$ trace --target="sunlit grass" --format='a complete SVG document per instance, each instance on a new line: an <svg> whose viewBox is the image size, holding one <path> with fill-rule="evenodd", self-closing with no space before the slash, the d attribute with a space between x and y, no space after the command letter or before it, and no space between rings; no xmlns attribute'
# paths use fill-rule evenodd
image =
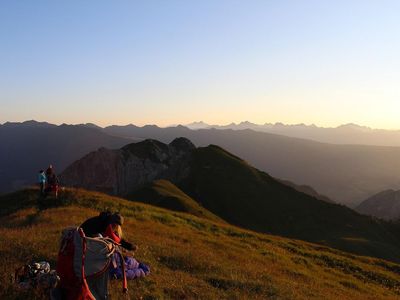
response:
<svg viewBox="0 0 400 300"><path fill-rule="evenodd" d="M48 260L54 267L56 260L60 233L63 228L72 225L78 225L87 218L98 214L98 211L107 208L121 211L126 217L124 228L127 239L140 245L135 257L151 266L151 275L136 281L129 282L131 299L323 299L395 299L400 297L400 265L377 259L357 256L323 246L280 237L256 233L225 224L214 222L187 214L170 211L101 194L79 190L67 189L59 200L51 199L41 203L37 203L34 190L25 191L13 196L14 209L10 210L0 218L0 299L33 299L37 296L19 291L10 283L10 276L16 267L32 260ZM112 282L111 287L112 299L122 299L121 286L120 282ZM6 199L2 198L0 208L7 204Z"/></svg>

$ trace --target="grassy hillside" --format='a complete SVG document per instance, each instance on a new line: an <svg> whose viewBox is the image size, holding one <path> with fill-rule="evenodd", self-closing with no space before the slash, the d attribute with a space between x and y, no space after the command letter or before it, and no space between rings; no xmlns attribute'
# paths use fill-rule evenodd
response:
<svg viewBox="0 0 400 300"><path fill-rule="evenodd" d="M151 265L152 275L130 283L130 299L336 299L394 299L400 297L400 265L377 259L356 256L326 247L305 242L256 233L183 213L174 212L97 193L68 189L62 193L59 200L50 199L37 203L37 190L26 190L0 197L0 299L34 299L33 294L28 295L14 289L9 280L9 274L13 273L15 267L31 260L49 260L54 266L58 245L58 241L61 229L67 226L80 224L85 218L96 215L99 211L107 208L121 211L126 217L125 232L127 239L139 244L140 248L136 253L137 259ZM119 282L114 282L111 288L113 299L122 299Z"/></svg>
<svg viewBox="0 0 400 300"><path fill-rule="evenodd" d="M267 174L250 166L246 162L217 146L211 146L195 149L191 173L186 181L181 183L179 187L208 210L232 224L253 230L296 238L319 243L354 253L399 261L400 245L400 238L391 232L388 224L359 214L344 206L325 202L300 192L276 180Z"/></svg>
<svg viewBox="0 0 400 300"><path fill-rule="evenodd" d="M223 220L205 209L168 180L156 180L149 184L143 187L126 197L129 199L176 211L186 212L196 216L206 218L215 221L223 222Z"/></svg>

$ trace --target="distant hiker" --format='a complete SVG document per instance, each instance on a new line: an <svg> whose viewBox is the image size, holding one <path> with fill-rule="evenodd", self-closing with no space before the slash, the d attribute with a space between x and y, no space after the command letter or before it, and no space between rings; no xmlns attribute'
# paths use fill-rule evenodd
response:
<svg viewBox="0 0 400 300"><path fill-rule="evenodd" d="M43 196L45 195L46 177L46 176L43 170L40 170L38 176L38 181L40 188L40 195Z"/></svg>
<svg viewBox="0 0 400 300"><path fill-rule="evenodd" d="M50 164L46 171L46 176L49 177L54 173L54 171L52 165Z"/></svg>
<svg viewBox="0 0 400 300"><path fill-rule="evenodd" d="M52 165L49 165L49 166L46 171L47 186L46 187L46 195L50 192L54 192L55 194L55 198L59 197L58 196L59 185L59 181L55 173Z"/></svg>
<svg viewBox="0 0 400 300"><path fill-rule="evenodd" d="M101 212L98 216L87 219L80 227L82 228L86 236L91 237L95 237L101 235L104 237L108 237L110 238L127 250L131 251L135 251L138 247L128 242L122 238L123 235L121 226L123 225L124 219L118 212L114 213L107 211L105 212Z"/></svg>

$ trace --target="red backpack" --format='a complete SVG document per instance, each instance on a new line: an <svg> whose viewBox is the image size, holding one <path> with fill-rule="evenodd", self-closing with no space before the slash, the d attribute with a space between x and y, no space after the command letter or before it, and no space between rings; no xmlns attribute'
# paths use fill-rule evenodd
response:
<svg viewBox="0 0 400 300"><path fill-rule="evenodd" d="M108 270L112 259L112 255L116 252L123 257L117 246L111 239L98 237L94 238L86 237L81 228L68 228L63 231L60 248L58 255L57 266L56 270L60 278L60 282L59 286L62 299L69 300L94 300L107 299L108 295ZM125 276L123 280L123 291L127 293L127 281Z"/></svg>

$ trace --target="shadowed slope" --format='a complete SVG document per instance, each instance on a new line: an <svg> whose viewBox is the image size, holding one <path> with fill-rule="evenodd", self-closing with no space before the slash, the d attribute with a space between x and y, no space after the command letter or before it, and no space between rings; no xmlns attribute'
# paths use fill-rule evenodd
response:
<svg viewBox="0 0 400 300"><path fill-rule="evenodd" d="M249 166L246 162L217 146L209 146L195 150L190 176L180 186L185 192L207 209L230 223L254 230L303 239L328 245L348 251L366 255L389 258L397 261L400 250L400 241L385 225L389 225L359 214L344 206L328 203L309 196L279 182L267 174Z"/></svg>

